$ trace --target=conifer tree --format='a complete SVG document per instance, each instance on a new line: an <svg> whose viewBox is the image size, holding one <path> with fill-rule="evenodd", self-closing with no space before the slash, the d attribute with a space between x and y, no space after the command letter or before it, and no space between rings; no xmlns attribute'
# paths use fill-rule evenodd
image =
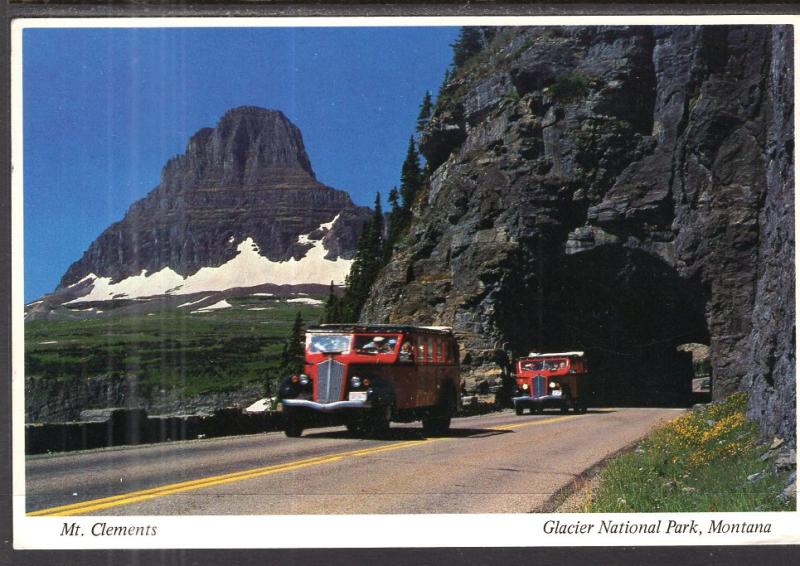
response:
<svg viewBox="0 0 800 566"><path fill-rule="evenodd" d="M331 323L340 322L341 314L341 303L339 298L335 293L334 284L332 280L329 287L329 294L324 308L323 321L325 323Z"/></svg>
<svg viewBox="0 0 800 566"><path fill-rule="evenodd" d="M482 33L484 45L489 45L497 34L497 27L491 26L481 26L480 29Z"/></svg>
<svg viewBox="0 0 800 566"><path fill-rule="evenodd" d="M384 263L388 262L391 256L392 250L396 242L403 227L403 223L402 212L399 201L399 192L395 186L389 191L388 200L390 207L388 218L387 236L384 245Z"/></svg>
<svg viewBox="0 0 800 566"><path fill-rule="evenodd" d="M457 68L461 66L471 57L482 49L483 45L483 35L480 28L472 26L465 26L460 29L458 38L451 46L453 50L453 66Z"/></svg>
<svg viewBox="0 0 800 566"><path fill-rule="evenodd" d="M341 322L357 322L363 306L368 296L372 284L384 264L383 214L380 199L380 192L376 196L373 216L363 229L359 237L356 254L349 274L346 279L344 296L341 302Z"/></svg>
<svg viewBox="0 0 800 566"><path fill-rule="evenodd" d="M390 205L390 215L398 211L400 207L399 202L399 195L397 187L393 187L390 191L387 199Z"/></svg>
<svg viewBox="0 0 800 566"><path fill-rule="evenodd" d="M432 99L430 91L426 91L421 104L416 124L416 131L421 132L427 125L430 119L432 111Z"/></svg>
<svg viewBox="0 0 800 566"><path fill-rule="evenodd" d="M376 195L372 220L370 223L370 228L372 232L369 236L370 252L370 268L373 272L372 275L376 275L378 270L382 267L384 232L384 218L382 210L380 193L378 192Z"/></svg>
<svg viewBox="0 0 800 566"><path fill-rule="evenodd" d="M422 178L422 173L419 162L419 155L417 152L413 136L410 139L406 157L401 169L400 184L400 194L402 198L402 209L410 215L410 211L415 199L417 192L420 187Z"/></svg>
<svg viewBox="0 0 800 566"><path fill-rule="evenodd" d="M297 311L295 319L293 324L282 349L281 360L282 376L301 372L303 368L304 358L304 332L305 324L300 311Z"/></svg>

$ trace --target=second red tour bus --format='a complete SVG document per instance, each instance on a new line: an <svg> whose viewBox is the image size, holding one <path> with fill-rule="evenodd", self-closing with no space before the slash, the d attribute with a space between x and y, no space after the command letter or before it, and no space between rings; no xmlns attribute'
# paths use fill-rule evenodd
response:
<svg viewBox="0 0 800 566"><path fill-rule="evenodd" d="M460 376L457 345L450 328L383 325L353 325L327 324L309 328L306 333L306 343L304 372L284 379L279 392L280 409L284 412L285 434L291 437L300 436L309 423L322 421L331 424L345 424L350 431L369 436L380 436L388 430L390 421L407 422L422 419L424 431L430 434L444 433L447 429L458 405Z"/></svg>
<svg viewBox="0 0 800 566"><path fill-rule="evenodd" d="M577 412L585 412L591 387L587 382L588 378L588 367L582 351L557 353L533 353L517 360L515 370L516 394L512 399L517 415L522 415L525 408L540 411L547 406L557 406L565 413L571 406Z"/></svg>

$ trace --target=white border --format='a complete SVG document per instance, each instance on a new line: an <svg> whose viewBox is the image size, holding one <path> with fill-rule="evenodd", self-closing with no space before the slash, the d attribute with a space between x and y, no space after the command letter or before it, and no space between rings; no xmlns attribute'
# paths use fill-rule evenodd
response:
<svg viewBox="0 0 800 566"><path fill-rule="evenodd" d="M299 548L557 546L800 544L800 515L796 513L691 513L669 514L548 514L401 515L108 517L81 516L64 518L25 517L24 396L23 214L22 91L22 33L24 29L47 28L78 28L325 27L400 27L480 25L552 26L613 25L788 24L794 26L795 86L795 129L797 133L798 69L798 15L652 16L428 17L210 18L90 18L16 19L11 26L12 184L12 332L13 546L18 549L187 548ZM772 523L772 534L734 535L705 534L701 536L597 534L601 521L648 523L695 520L704 531L711 519ZM65 521L79 523L87 533L96 522L120 525L157 525L159 535L128 540L123 537L62 537L58 535ZM547 520L597 525L591 535L547 535L542 532ZM795 210L800 199L795 189ZM800 256L795 250L795 266ZM798 151L795 146L795 165Z"/></svg>

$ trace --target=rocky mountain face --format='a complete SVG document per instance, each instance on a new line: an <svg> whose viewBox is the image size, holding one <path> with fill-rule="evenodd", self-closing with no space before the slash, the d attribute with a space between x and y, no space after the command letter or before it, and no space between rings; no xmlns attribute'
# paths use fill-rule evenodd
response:
<svg viewBox="0 0 800 566"><path fill-rule="evenodd" d="M531 350L584 349L597 377L597 394L608 402L667 402L682 395L691 376L690 360L676 347L690 342L709 345L715 398L742 389L750 394L750 411L766 434L795 438L794 164L793 39L790 26L622 27L523 28L499 30L490 45L463 65L445 87L419 144L431 171L426 192L416 203L413 225L374 286L361 318L373 322L408 322L451 325L461 340L463 366L471 384L495 380L509 373L509 359Z"/></svg>
<svg viewBox="0 0 800 566"><path fill-rule="evenodd" d="M132 205L123 219L107 228L90 246L80 259L71 265L60 281L59 290L73 285L89 274L111 278L111 284L142 273L153 274L167 267L184 278L203 268L219 266L233 259L240 251L240 244L250 238L262 256L273 262L300 261L314 245L311 240L322 240L326 260L349 259L354 255L358 235L369 214L368 208L355 206L346 192L327 187L316 180L299 131L281 112L254 107L240 107L228 111L214 128L202 128L190 138L185 153L170 160L163 168L160 184L144 198ZM335 223L322 232L320 226L335 219Z"/></svg>

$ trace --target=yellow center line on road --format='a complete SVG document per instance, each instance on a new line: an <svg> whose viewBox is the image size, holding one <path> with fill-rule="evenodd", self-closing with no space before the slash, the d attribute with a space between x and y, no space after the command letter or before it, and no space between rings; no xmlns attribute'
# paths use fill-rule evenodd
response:
<svg viewBox="0 0 800 566"><path fill-rule="evenodd" d="M389 445L357 450L317 457L259 468L182 482L91 500L34 511L26 514L30 516L60 516L81 514L155 498L183 491L193 490L252 478L282 472L290 471L305 467L338 461L348 457L360 456L419 445L431 442L436 439L428 439L417 441L407 441Z"/></svg>
<svg viewBox="0 0 800 566"><path fill-rule="evenodd" d="M538 420L529 421L520 423L515 423L493 427L492 431L493 430L508 430L530 426L544 424L569 419L573 419L577 416L559 416L561 417L556 417Z"/></svg>
<svg viewBox="0 0 800 566"><path fill-rule="evenodd" d="M414 440L316 457L302 460L192 480L91 500L29 512L26 516L68 516L88 513L118 506L127 505L177 493L240 481L273 474L297 470L301 468L337 462L349 457L365 456L388 451L418 446L448 439L447 437ZM564 416L553 418L493 427L491 430L506 430L559 421L576 417Z"/></svg>

